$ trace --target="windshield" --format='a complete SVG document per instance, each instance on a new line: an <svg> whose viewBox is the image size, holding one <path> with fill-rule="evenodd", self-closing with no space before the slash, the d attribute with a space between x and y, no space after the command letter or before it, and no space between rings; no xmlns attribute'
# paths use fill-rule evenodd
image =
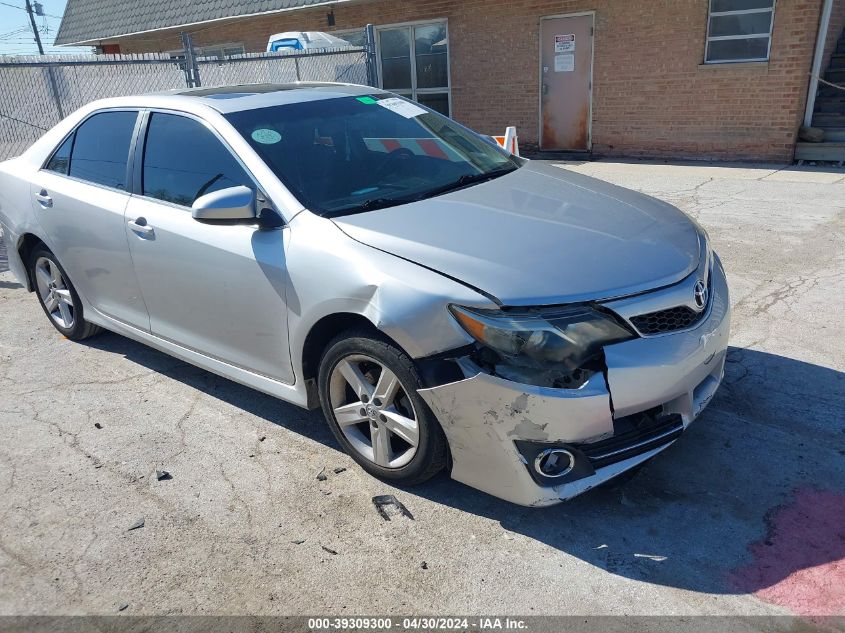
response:
<svg viewBox="0 0 845 633"><path fill-rule="evenodd" d="M400 98L378 94L369 96L326 99L229 113L226 117L295 196L310 210L323 216L335 216L361 212L420 200L502 175L520 167L520 162L495 144L440 115Z"/></svg>

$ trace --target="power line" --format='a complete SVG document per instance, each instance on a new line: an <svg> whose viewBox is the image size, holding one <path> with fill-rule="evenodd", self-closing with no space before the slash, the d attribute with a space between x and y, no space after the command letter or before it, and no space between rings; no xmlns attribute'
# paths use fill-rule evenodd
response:
<svg viewBox="0 0 845 633"><path fill-rule="evenodd" d="M28 27L24 27L17 30L6 33L0 35L0 40L4 40L10 38L20 35L28 31L29 29Z"/></svg>
<svg viewBox="0 0 845 633"><path fill-rule="evenodd" d="M0 112L0 116L29 126L35 128L46 131L49 129L38 125L36 125L26 121Z"/></svg>
<svg viewBox="0 0 845 633"><path fill-rule="evenodd" d="M20 10L27 11L27 9L16 5L5 2L0 1L0 5L2 5ZM57 16L52 14L42 13L41 15L55 18L62 19L62 16Z"/></svg>

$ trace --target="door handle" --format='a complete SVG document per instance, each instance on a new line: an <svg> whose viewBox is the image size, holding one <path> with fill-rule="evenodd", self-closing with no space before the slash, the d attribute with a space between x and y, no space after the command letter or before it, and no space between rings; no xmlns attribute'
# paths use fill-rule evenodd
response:
<svg viewBox="0 0 845 633"><path fill-rule="evenodd" d="M148 225L144 217L140 217L135 220L127 222L128 226L133 230L144 235L151 235L154 231L153 227Z"/></svg>
<svg viewBox="0 0 845 633"><path fill-rule="evenodd" d="M39 193L35 194L35 198L42 207L52 207L53 203L53 199L52 198L45 189L41 189Z"/></svg>

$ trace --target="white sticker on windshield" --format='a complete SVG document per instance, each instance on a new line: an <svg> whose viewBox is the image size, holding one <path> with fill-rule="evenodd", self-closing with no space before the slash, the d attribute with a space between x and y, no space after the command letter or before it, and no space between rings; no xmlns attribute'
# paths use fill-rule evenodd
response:
<svg viewBox="0 0 845 633"><path fill-rule="evenodd" d="M277 131L270 129L263 128L254 130L251 135L252 139L259 143L266 144L275 144L282 140L282 136Z"/></svg>
<svg viewBox="0 0 845 633"><path fill-rule="evenodd" d="M399 98L388 98L377 101L378 105L393 111L402 116L409 119L423 114L427 114L428 111L414 104Z"/></svg>

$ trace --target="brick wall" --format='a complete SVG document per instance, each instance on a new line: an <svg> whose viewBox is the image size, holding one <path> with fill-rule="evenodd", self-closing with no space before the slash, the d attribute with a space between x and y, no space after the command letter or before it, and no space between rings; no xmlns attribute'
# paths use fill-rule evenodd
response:
<svg viewBox="0 0 845 633"><path fill-rule="evenodd" d="M248 51L264 50L269 34L289 30L336 30L437 18L449 19L453 117L481 132L498 133L508 125L517 125L522 144L530 146L538 141L539 75L539 16L585 11L596 11L592 137L595 155L790 161L802 114L822 0L777 0L770 63L703 66L708 0L421 0L372 0L365 3L335 6L336 27L328 29L325 8L233 20L191 29L197 46L242 41ZM121 52L167 51L181 48L177 32L120 39ZM841 8L845 0L835 0Z"/></svg>

